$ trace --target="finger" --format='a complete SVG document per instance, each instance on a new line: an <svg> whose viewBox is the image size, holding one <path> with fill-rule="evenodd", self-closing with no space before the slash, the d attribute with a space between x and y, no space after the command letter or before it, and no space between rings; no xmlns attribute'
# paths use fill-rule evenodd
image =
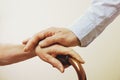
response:
<svg viewBox="0 0 120 80"><path fill-rule="evenodd" d="M50 53L58 55L69 55L74 58L81 62L81 63L85 63L85 62L78 53L73 50L70 48L59 45L54 45L52 46L47 48L49 52Z"/></svg>
<svg viewBox="0 0 120 80"><path fill-rule="evenodd" d="M64 72L64 68L61 62L52 56L48 54L44 53L42 55L38 53L36 54L44 61L50 64L54 67L56 67L59 71L63 73Z"/></svg>
<svg viewBox="0 0 120 80"><path fill-rule="evenodd" d="M33 36L28 42L24 49L24 51L28 51L29 50L34 49L39 42L41 40L45 39L47 37L51 36L55 34L55 28L51 28L46 30L45 30L38 33Z"/></svg>
<svg viewBox="0 0 120 80"><path fill-rule="evenodd" d="M24 51L26 51L33 50L39 42L41 40L45 38L45 36L46 32L42 31L44 32L40 32L34 35L27 43L24 49Z"/></svg>
<svg viewBox="0 0 120 80"><path fill-rule="evenodd" d="M39 45L42 47L47 47L53 44L58 43L59 43L60 39L61 39L59 34L55 34L55 35L48 37L40 42Z"/></svg>
<svg viewBox="0 0 120 80"><path fill-rule="evenodd" d="M85 62L79 54L80 53L78 53L73 50L70 52L71 56L72 57L76 59L81 63L84 64Z"/></svg>
<svg viewBox="0 0 120 80"><path fill-rule="evenodd" d="M29 38L26 39L22 41L23 44L27 44L27 42L31 39Z"/></svg>

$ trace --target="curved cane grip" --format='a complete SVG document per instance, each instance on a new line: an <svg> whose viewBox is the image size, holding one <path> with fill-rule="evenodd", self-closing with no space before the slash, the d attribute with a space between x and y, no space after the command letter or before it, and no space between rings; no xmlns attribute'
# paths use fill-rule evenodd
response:
<svg viewBox="0 0 120 80"><path fill-rule="evenodd" d="M76 59L69 56L60 55L59 54L56 58L61 61L61 62L64 66L68 65L72 65L76 71L78 78L78 80L87 80L85 72L80 62Z"/></svg>

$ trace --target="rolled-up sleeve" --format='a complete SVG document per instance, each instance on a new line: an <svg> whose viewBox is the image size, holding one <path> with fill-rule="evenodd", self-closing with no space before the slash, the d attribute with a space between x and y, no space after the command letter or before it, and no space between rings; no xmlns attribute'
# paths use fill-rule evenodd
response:
<svg viewBox="0 0 120 80"><path fill-rule="evenodd" d="M108 25L120 14L120 0L92 0L92 4L91 5L83 15L70 26L68 27L78 38L81 44L80 46L84 47L91 43L106 27Z"/></svg>

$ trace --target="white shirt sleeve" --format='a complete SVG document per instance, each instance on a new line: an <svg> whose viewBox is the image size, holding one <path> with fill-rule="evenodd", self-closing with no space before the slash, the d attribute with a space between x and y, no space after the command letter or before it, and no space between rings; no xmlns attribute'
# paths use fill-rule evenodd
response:
<svg viewBox="0 0 120 80"><path fill-rule="evenodd" d="M68 27L78 38L79 39L81 44L80 46L84 47L88 45L90 43L104 30L106 26L112 22L120 13L120 0L93 0L91 5L88 9L85 14L80 17L73 25Z"/></svg>

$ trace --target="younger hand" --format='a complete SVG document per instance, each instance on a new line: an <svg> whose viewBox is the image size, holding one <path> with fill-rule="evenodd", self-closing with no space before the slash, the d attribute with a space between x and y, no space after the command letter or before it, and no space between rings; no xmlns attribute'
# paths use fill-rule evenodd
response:
<svg viewBox="0 0 120 80"><path fill-rule="evenodd" d="M68 46L66 47L71 46L75 46L80 45L80 43L78 39L75 34L71 31L65 28L57 28L51 27L53 28L49 28L45 30L35 34L31 39L24 40L23 43L26 44L27 42L27 44L24 49L26 51L28 51L34 49L38 43L40 43L38 44L42 47L46 47L49 46L53 44L57 44L55 43L60 44L64 46Z"/></svg>

